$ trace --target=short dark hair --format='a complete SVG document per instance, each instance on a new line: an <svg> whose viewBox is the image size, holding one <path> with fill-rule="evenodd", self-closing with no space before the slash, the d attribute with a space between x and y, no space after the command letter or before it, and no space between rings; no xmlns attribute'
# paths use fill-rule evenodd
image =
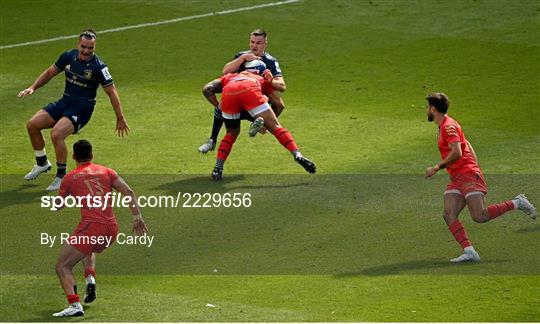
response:
<svg viewBox="0 0 540 324"><path fill-rule="evenodd" d="M92 148L92 144L87 140L82 139L73 144L73 149L75 160L78 162L84 162L91 161L93 157Z"/></svg>
<svg viewBox="0 0 540 324"><path fill-rule="evenodd" d="M443 93L434 92L429 94L426 98L430 106L434 106L436 110L441 113L447 113L448 109L450 105L450 101L447 95Z"/></svg>
<svg viewBox="0 0 540 324"><path fill-rule="evenodd" d="M250 35L253 36L263 36L266 40L267 36L267 32L262 29L259 28L252 31Z"/></svg>
<svg viewBox="0 0 540 324"><path fill-rule="evenodd" d="M82 31L80 35L79 34L79 39L81 39L83 37L90 40L98 38L97 37L97 35L94 29L89 28L87 29Z"/></svg>

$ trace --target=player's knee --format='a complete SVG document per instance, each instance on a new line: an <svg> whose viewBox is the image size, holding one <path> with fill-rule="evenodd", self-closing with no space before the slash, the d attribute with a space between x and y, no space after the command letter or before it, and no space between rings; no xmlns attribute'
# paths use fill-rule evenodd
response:
<svg viewBox="0 0 540 324"><path fill-rule="evenodd" d="M61 131L60 131L55 130L51 131L51 139L53 143L63 142L64 140L67 136Z"/></svg>
<svg viewBox="0 0 540 324"><path fill-rule="evenodd" d="M490 219L488 215L487 216L487 212L484 208L484 210L476 210L472 212L471 213L471 217L474 222L479 223L484 223L489 221Z"/></svg>
<svg viewBox="0 0 540 324"><path fill-rule="evenodd" d="M26 122L26 127L28 131L29 132L34 132L39 131L39 129L35 123L34 123L32 119L31 119Z"/></svg>

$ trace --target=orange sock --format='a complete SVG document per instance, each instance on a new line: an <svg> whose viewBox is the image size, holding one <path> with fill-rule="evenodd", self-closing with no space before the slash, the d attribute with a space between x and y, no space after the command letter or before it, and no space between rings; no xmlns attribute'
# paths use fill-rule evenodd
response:
<svg viewBox="0 0 540 324"><path fill-rule="evenodd" d="M229 154L236 139L236 136L232 136L231 134L227 133L222 140L220 144L218 149L217 158L221 160L226 161Z"/></svg>
<svg viewBox="0 0 540 324"><path fill-rule="evenodd" d="M280 127L275 130L273 134L280 143L288 150L292 153L293 152L298 150L298 148L293 137L287 129L283 127Z"/></svg>
<svg viewBox="0 0 540 324"><path fill-rule="evenodd" d="M69 304L75 303L76 302L80 302L79 296L76 294L72 294L74 295L67 295L67 299Z"/></svg>
<svg viewBox="0 0 540 324"><path fill-rule="evenodd" d="M490 219L493 219L498 217L511 210L516 209L512 200L509 200L498 204L494 204L487 207L487 212Z"/></svg>
<svg viewBox="0 0 540 324"><path fill-rule="evenodd" d="M89 267L85 269L84 276L85 278L89 276L87 275L92 275L95 279L96 275L96 273L94 268L93 267Z"/></svg>
<svg viewBox="0 0 540 324"><path fill-rule="evenodd" d="M466 231L462 223L457 220L456 220L448 226L450 231L454 237L456 241L460 244L463 249L467 247L472 245L468 238L467 232Z"/></svg>

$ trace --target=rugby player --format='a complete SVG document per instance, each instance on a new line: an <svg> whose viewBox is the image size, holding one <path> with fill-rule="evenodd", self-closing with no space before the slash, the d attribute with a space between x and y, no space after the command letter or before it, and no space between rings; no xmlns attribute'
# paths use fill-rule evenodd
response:
<svg viewBox="0 0 540 324"><path fill-rule="evenodd" d="M521 194L512 199L497 204L493 204L486 207L485 197L488 191L487 185L471 144L467 140L459 123L446 114L451 103L445 93L430 93L427 97L427 117L430 122L434 121L439 126L438 146L442 160L434 165L427 168L425 172L426 178L430 178L440 170L446 168L450 176L450 182L444 192L444 210L443 217L451 233L463 249L463 254L450 260L455 263L480 261L480 256L473 246L462 223L458 219L460 212L467 206L472 219L478 223L488 222L514 209L519 209L532 218L536 219L536 209L528 200L525 195Z"/></svg>
<svg viewBox="0 0 540 324"><path fill-rule="evenodd" d="M245 70L245 64L250 61L257 60L262 60L273 75L272 81L274 89L279 91L274 91L270 94L268 94L269 102L276 116L279 116L285 107L282 99L279 93L286 91L286 85L278 60L268 53L266 49L268 45L267 34L263 29L257 29L250 33L249 50L239 52L235 54L234 59L223 66L223 75L230 73L237 73ZM214 107L214 113L212 131L209 139L198 148L199 152L206 153L214 149L217 142L217 138L224 122L220 107L216 104ZM241 113L241 119L249 120L253 122L252 116L245 112ZM254 128L250 128L250 136L255 136ZM222 89L217 88L214 93L221 93Z"/></svg>
<svg viewBox="0 0 540 324"><path fill-rule="evenodd" d="M60 55L57 61L43 72L34 82L31 86L19 92L18 97L24 97L32 94L54 77L63 71L65 72L65 88L63 96L57 101L49 104L35 113L33 117L27 122L27 129L35 154L36 164L29 173L23 177L27 180L36 179L41 173L49 171L52 167L46 155L44 139L40 130L52 128L51 139L55 150L57 169L56 175L53 181L46 189L50 191L58 190L66 172L67 162L67 148L64 140L71 134L77 133L89 122L96 102L96 91L100 84L108 96L116 116L116 131L120 137L128 134L129 128L123 113L120 100L111 75L106 64L94 53L96 44L96 34L91 28L82 32L78 37L77 49L67 51Z"/></svg>
<svg viewBox="0 0 540 324"><path fill-rule="evenodd" d="M86 283L86 290L85 303L92 303L96 298L95 266L96 254L106 249L110 243L114 242L118 233L118 224L110 204L98 208L88 205L88 200L82 199L81 220L77 227L68 239L69 244L64 244L60 253L55 269L70 306L65 309L52 315L56 317L83 316L84 311L79 298L73 271L74 266L79 262L83 261ZM61 198L71 195L75 197L100 196L103 203L107 194L111 194L114 188L126 197L130 196L130 207L133 217L133 231L138 235L144 235L148 232L146 225L142 218L135 194L128 184L112 169L92 163L93 155L91 143L86 140L79 140L73 146L73 158L78 166L65 176L59 191Z"/></svg>
<svg viewBox="0 0 540 324"><path fill-rule="evenodd" d="M217 106L216 89L222 89L221 108L227 133L222 140L218 149L216 164L212 172L212 180L222 180L222 175L225 162L240 131L240 118L243 111L249 113L255 120L251 128L256 133L264 126L292 154L296 162L302 166L309 173L316 173L316 165L301 154L293 137L287 129L281 126L274 112L268 103L268 97L264 94L270 94L275 90L272 73L268 70L263 62L259 60L252 60L246 64L246 68L243 72L227 74L218 79L212 81L206 85L203 92L210 103Z"/></svg>

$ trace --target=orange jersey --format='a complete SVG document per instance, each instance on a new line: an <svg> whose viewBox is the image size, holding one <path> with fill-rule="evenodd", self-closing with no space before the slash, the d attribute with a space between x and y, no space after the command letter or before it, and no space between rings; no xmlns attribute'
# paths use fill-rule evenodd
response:
<svg viewBox="0 0 540 324"><path fill-rule="evenodd" d="M82 207L81 208L81 222L95 222L105 224L115 224L117 223L111 206L113 183L118 177L117 173L112 169L89 162L81 165L67 174L65 176L61 184L59 195L63 197L71 196L78 197L85 197L90 196L90 202L86 198L81 200ZM101 203L96 208L96 202L100 198ZM107 200L107 204L105 208L103 207ZM108 192L108 199L105 198Z"/></svg>
<svg viewBox="0 0 540 324"><path fill-rule="evenodd" d="M450 144L452 143L459 142L461 147L462 156L448 167L447 170L449 174L457 173L460 174L475 172L482 172L471 150L459 123L450 117L446 115L439 127L438 147L443 161L451 151Z"/></svg>
<svg viewBox="0 0 540 324"><path fill-rule="evenodd" d="M259 88L263 94L268 95L274 92L274 90L270 82L266 81L263 77L249 72L242 72L238 73L230 73L225 75L220 78L224 93L226 87L230 94L234 94L243 92L249 90L247 89Z"/></svg>

